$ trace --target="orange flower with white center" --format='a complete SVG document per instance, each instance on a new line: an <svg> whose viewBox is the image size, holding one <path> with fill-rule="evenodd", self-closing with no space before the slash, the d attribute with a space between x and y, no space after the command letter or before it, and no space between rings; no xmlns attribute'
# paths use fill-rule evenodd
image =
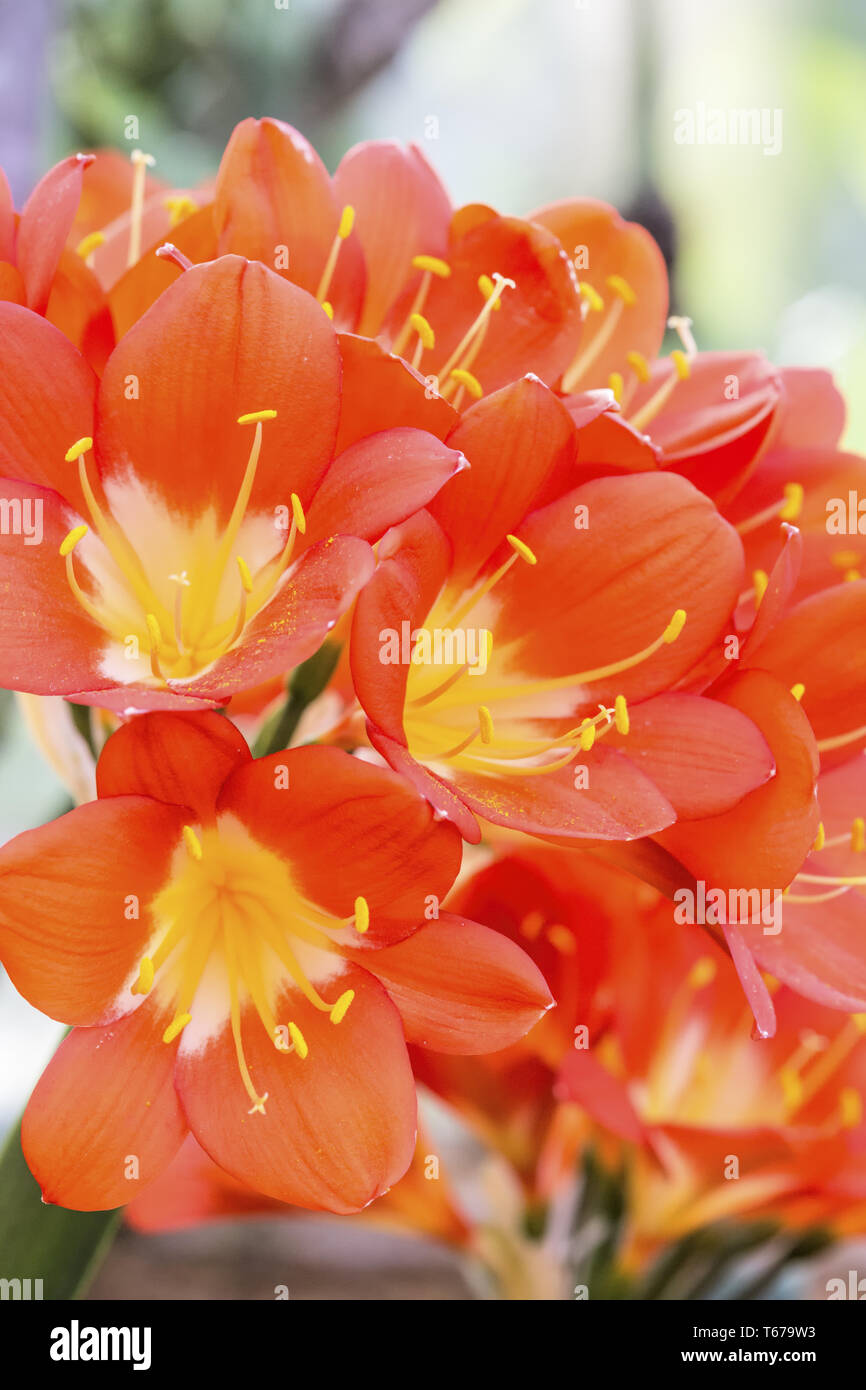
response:
<svg viewBox="0 0 866 1390"><path fill-rule="evenodd" d="M22 1144L47 1201L78 1209L102 1209L124 1204L168 1165L188 1130L225 1171L276 1200L336 1211L360 1210L401 1176L412 1159L416 1100L405 1040L452 1052L496 1050L522 1036L552 1003L539 971L513 944L473 922L437 911L460 865L460 840L399 777L334 749L303 748L255 761L233 725L216 715L156 713L135 718L109 739L98 765L99 800L10 842L0 853L0 957L18 989L43 1012L75 1025L36 1088L23 1121Z"/></svg>
<svg viewBox="0 0 866 1390"><path fill-rule="evenodd" d="M584 481L574 459L582 438L561 403L539 382L528 378L472 406L447 440L469 458L471 468L443 488L428 510L382 540L376 573L356 604L352 640L352 676L374 746L472 840L480 838L475 817L550 837L628 839L662 830L678 817L694 821L727 809L772 775L767 744L749 720L718 702L681 690L692 667L714 648L741 590L741 543L713 506L685 480L664 472Z"/></svg>
<svg viewBox="0 0 866 1390"><path fill-rule="evenodd" d="M125 332L176 277L177 267L231 253L258 260L308 291L345 335L351 335L352 372L361 402L385 376L392 391L407 392L421 374L434 389L413 399L411 424L426 423L419 415L447 420L446 401L458 408L531 369L553 383L568 365L585 311L572 264L552 232L527 220L502 216L478 204L454 211L440 181L415 145L404 149L392 141L364 142L347 153L333 177L301 133L279 120L250 118L237 125L224 153L211 196L178 195L176 223L167 234L162 195L134 203L127 218L108 228L105 242L87 249L109 296L116 325ZM160 261L152 253L168 233L177 252ZM124 272L127 246L133 263Z"/></svg>
<svg viewBox="0 0 866 1390"><path fill-rule="evenodd" d="M641 1255L660 1240L674 1239L725 1216L796 1215L801 1197L809 1197L807 1220L832 1219L863 1186L864 1122L863 1097L866 1084L866 1014L850 1016L805 1000L771 980L778 1025L773 1039L756 1039L753 1017L730 962L713 947L702 946L697 935L672 926L671 905L662 903L628 926L629 958L625 960L615 941L611 956L613 1025L591 1051L573 1049L563 1062L558 1094L564 1102L581 1104L600 1125L637 1147L629 1207L632 1254ZM647 969L651 972L653 990L646 991Z"/></svg>
<svg viewBox="0 0 866 1390"><path fill-rule="evenodd" d="M7 352L0 406L0 490L19 517L38 518L34 544L10 526L0 538L0 581L6 593L0 629L0 681L9 688L67 696L119 710L214 704L290 669L315 651L372 572L375 562L369 542L426 503L464 461L432 435L403 426L357 440L334 457L340 411L341 357L332 326L312 297L259 265L228 257L189 271L117 345L99 383L80 355L53 327L17 305L0 305Z"/></svg>

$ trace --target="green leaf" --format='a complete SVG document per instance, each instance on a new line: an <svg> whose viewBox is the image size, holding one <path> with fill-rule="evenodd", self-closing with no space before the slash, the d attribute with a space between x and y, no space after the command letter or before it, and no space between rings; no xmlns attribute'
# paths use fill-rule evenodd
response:
<svg viewBox="0 0 866 1390"><path fill-rule="evenodd" d="M28 1169L22 1152L19 1124L10 1135L0 1155L0 1279L43 1279L43 1298L51 1300L67 1300L83 1296L109 1249L120 1223L121 1211L78 1212L43 1203L38 1185Z"/></svg>
<svg viewBox="0 0 866 1390"><path fill-rule="evenodd" d="M320 695L327 685L336 667L341 648L338 644L326 642L317 652L295 670L288 684L288 696L284 705L265 725L256 741L253 751L255 757L262 757L287 747L307 706Z"/></svg>

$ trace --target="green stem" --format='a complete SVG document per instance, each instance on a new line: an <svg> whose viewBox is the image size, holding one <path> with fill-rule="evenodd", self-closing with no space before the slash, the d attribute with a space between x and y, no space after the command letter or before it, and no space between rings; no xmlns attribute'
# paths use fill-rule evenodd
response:
<svg viewBox="0 0 866 1390"><path fill-rule="evenodd" d="M66 1300L82 1297L110 1248L120 1222L121 1211L79 1212L43 1203L38 1185L27 1167L22 1151L19 1124L10 1135L0 1155L0 1279L42 1280L42 1297L51 1300Z"/></svg>
<svg viewBox="0 0 866 1390"><path fill-rule="evenodd" d="M95 760L98 756L94 739L91 707L77 704L69 700L69 706L74 727L84 740Z"/></svg>
<svg viewBox="0 0 866 1390"><path fill-rule="evenodd" d="M295 670L288 684L286 703L266 724L260 733L253 750L256 757L261 757L286 748L291 741L304 710L320 695L327 685L336 667L340 652L340 645L326 641L317 652Z"/></svg>

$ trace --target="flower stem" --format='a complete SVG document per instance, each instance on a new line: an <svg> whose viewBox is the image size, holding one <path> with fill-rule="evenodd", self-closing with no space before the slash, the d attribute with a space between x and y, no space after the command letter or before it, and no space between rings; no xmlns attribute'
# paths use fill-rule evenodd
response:
<svg viewBox="0 0 866 1390"><path fill-rule="evenodd" d="M263 727L254 746L254 756L260 757L287 748L304 711L325 689L336 667L340 652L340 645L326 641L317 652L295 670L289 681L286 702Z"/></svg>

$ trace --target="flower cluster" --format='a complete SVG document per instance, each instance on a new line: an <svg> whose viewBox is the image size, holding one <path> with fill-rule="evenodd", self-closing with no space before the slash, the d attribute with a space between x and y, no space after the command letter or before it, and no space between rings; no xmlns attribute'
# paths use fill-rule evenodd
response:
<svg viewBox="0 0 866 1390"><path fill-rule="evenodd" d="M214 179L194 190L165 188L142 152L71 157L46 174L19 215L0 184L0 588L0 685L14 690L66 769L86 727L96 761L94 798L0 849L0 960L25 998L72 1029L34 1091L23 1122L22 1147L47 1201L86 1211L134 1203L144 1223L181 1219L177 1190L198 1214L273 1202L343 1213L375 1207L470 1244L466 1219L419 1187L414 1076L452 1105L511 1167L528 1203L555 1209L591 1146L628 1165L625 1265L723 1215L854 1224L864 1189L866 579L862 578L866 463L839 448L845 407L826 372L776 368L757 352L699 352L689 319L669 316L666 266L650 234L599 202L569 199L517 219L478 203L455 209L419 150L375 141L350 150L332 177L302 135L275 119L249 120L235 129ZM78 723L55 717L53 696L78 709Z"/></svg>

